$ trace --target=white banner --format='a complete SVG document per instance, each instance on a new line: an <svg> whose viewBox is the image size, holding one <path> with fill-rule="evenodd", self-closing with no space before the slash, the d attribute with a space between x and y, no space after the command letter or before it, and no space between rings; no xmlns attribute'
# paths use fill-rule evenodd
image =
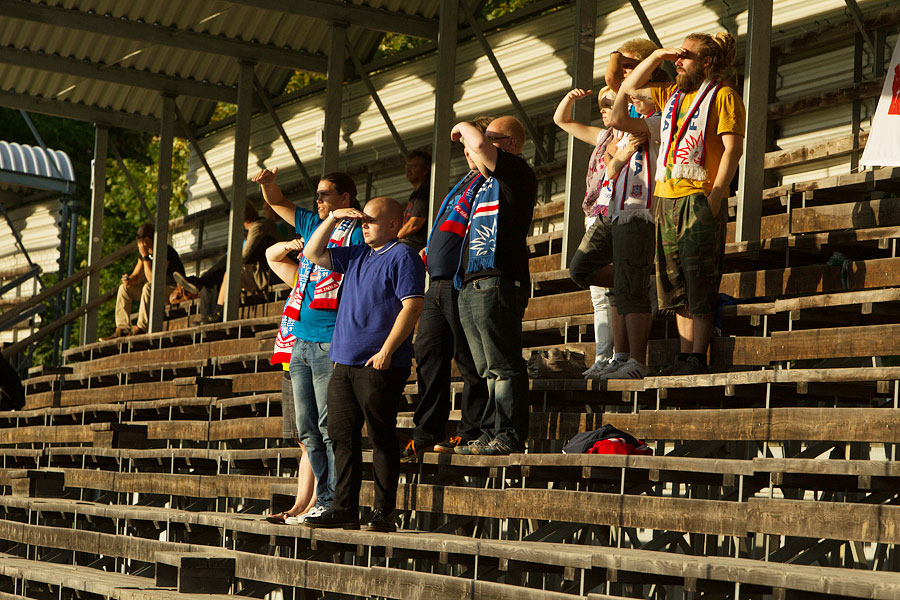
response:
<svg viewBox="0 0 900 600"><path fill-rule="evenodd" d="M864 166L900 166L900 37L894 50L871 126L869 137L860 162Z"/></svg>

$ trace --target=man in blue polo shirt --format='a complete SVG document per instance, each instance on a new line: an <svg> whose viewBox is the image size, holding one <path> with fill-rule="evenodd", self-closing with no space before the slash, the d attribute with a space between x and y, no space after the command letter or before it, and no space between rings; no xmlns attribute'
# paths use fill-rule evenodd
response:
<svg viewBox="0 0 900 600"><path fill-rule="evenodd" d="M333 369L329 353L343 283L329 271L304 260L299 266L297 281L286 305L272 363L288 363L294 398L294 407L300 441L307 452L316 482L316 504L307 511L309 501L301 489L305 483L301 476L298 486L298 493L294 507L269 519L292 524L300 523L307 517L321 514L332 506L335 478L333 446L327 430L327 392ZM294 225L296 235L307 241L332 210L358 206L356 185L348 174L336 172L323 176L316 186L316 212L298 207L285 197L276 182L277 172L276 168L271 171L263 169L252 180L260 184L264 199L282 219ZM363 243L362 228L351 222L340 227L332 227L331 236L334 244L346 246Z"/></svg>
<svg viewBox="0 0 900 600"><path fill-rule="evenodd" d="M330 353L335 366L328 392L328 430L334 446L336 481L333 508L320 516L307 518L303 524L312 527L360 528L358 517L359 493L362 477L361 429L365 422L372 447L375 496L373 511L361 528L370 531L395 531L392 515L396 505L400 452L396 431L397 412L413 357L412 332L422 311L425 271L423 262L412 248L399 242L396 236L402 224L403 211L395 199L384 197L369 200L363 212L350 208L332 211L305 245L304 256L321 267L343 274L344 293L338 312ZM346 247L327 247L331 232L343 218L361 221L365 244Z"/></svg>

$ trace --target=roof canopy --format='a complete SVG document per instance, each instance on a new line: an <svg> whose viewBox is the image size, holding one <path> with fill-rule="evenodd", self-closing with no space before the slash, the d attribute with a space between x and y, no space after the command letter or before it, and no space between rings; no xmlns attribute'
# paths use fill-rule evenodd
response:
<svg viewBox="0 0 900 600"><path fill-rule="evenodd" d="M163 93L177 95L180 114L176 134L185 134L185 124L195 127L208 123L217 102L237 103L240 61L254 61L259 86L268 96L279 95L295 70L326 73L330 21L348 25L347 44L362 61L369 61L386 31L430 39L437 37L439 0L378 0L343 2L332 0L246 0L181 2L146 0L123 2L112 0L0 0L0 15L4 20L4 34L0 40L0 79L4 81L0 105L144 131L158 132Z"/></svg>
<svg viewBox="0 0 900 600"><path fill-rule="evenodd" d="M66 152L41 148L22 144L0 141L0 184L55 191L65 194L72 194L75 189L75 178L71 161Z"/></svg>

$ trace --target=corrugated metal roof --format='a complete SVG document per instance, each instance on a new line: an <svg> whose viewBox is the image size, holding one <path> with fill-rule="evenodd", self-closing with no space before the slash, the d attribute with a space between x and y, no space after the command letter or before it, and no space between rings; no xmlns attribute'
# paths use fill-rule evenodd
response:
<svg viewBox="0 0 900 600"><path fill-rule="evenodd" d="M74 173L71 160L65 152L49 149L46 153L43 148L12 142L0 141L0 169L21 173L56 179L63 179L70 182L75 182Z"/></svg>
<svg viewBox="0 0 900 600"><path fill-rule="evenodd" d="M79 11L71 14L105 15L126 23L176 28L180 32L202 33L220 39L252 42L278 49L293 49L324 56L328 45L328 28L322 19L256 8L235 2L200 0L185 2L149 0L4 0L0 5L0 16L13 9L33 11L55 8ZM227 88L236 87L239 75L238 59L215 54L122 37L103 30L89 31L22 18L12 18L7 14L0 32L0 48L11 52L24 49L49 57L60 57L89 62L94 65L128 68L136 71L177 77ZM113 81L99 81L63 72L54 72L23 65L24 57L15 62L0 57L0 79L4 82L3 89L28 96L63 100L74 103L146 116L159 116L162 108L159 93ZM431 18L436 14L439 4L436 0L373 0L366 3L356 0L351 5L379 8ZM260 62L256 67L256 75L271 96L280 93L293 70ZM194 123L205 123L216 101L182 95L177 101L185 118ZM369 56L380 39L381 33L351 25L347 37L359 56Z"/></svg>
<svg viewBox="0 0 900 600"><path fill-rule="evenodd" d="M488 35L490 43L528 114L547 119L570 84L574 10L569 7ZM433 54L412 62L387 69L371 76L373 83L408 148L431 146L436 60ZM747 25L747 1L721 2L706 0L642 0L642 5L665 45L678 45L687 33L698 31L716 32L726 27L739 35L738 59L742 54ZM399 154L375 105L359 81L344 86L340 168L355 171ZM779 100L821 92L852 82L852 36L821 55L798 56L782 55L775 93ZM457 48L456 97L454 106L458 120L484 114L511 113L510 103L476 41L466 41ZM773 13L773 44L832 25L849 23L844 0L776 0ZM316 94L277 109L292 144L311 173L318 173L321 158L316 148L316 130L324 124L324 94ZM646 36L629 3L600 3L596 31L594 79L600 86L608 52L631 38ZM778 143L785 148L848 134L851 110L848 105L824 111L813 111L782 120ZM267 116L252 120L251 148L248 168L251 175L263 165L279 167L279 181L287 187L302 180L290 154ZM233 130L225 129L202 139L200 144L225 191L230 187L233 154ZM196 157L192 155L189 213L219 204L215 189ZM374 195L391 195L403 201L410 191L400 167L375 170L372 183ZM897 6L894 0L859 0L867 17ZM224 244L226 227L211 223L204 228L204 244ZM173 237L179 251L196 248L198 232L186 231ZM818 165L800 167L785 175L786 180L817 174ZM555 156L564 156L567 136L556 128ZM566 189L560 177L552 186L554 201L563 198ZM462 157L456 158L450 173L461 173L465 168ZM361 193L366 188L363 175L356 180ZM534 156L530 142L525 149L526 156ZM293 198L303 205L309 198Z"/></svg>

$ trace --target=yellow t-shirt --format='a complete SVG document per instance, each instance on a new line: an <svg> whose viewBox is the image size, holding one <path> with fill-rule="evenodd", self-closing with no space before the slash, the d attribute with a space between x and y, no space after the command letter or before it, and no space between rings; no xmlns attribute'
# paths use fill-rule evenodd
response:
<svg viewBox="0 0 900 600"><path fill-rule="evenodd" d="M721 161L724 154L724 146L719 135L707 135L705 165L708 176L707 180L701 182L685 179L670 179L672 162L669 156L666 157L666 181L656 181L654 195L666 198L678 198L701 192L707 194L711 191ZM711 113L707 128L708 132L715 131L719 134L732 133L744 137L746 128L746 112L741 98L733 88L724 85L719 91L715 100L715 111ZM661 111L677 88L676 83L666 83L651 88L654 100ZM676 120L676 132L681 125L698 92L684 94ZM665 147L667 140L661 140L661 150ZM675 152L673 144L669 152Z"/></svg>

